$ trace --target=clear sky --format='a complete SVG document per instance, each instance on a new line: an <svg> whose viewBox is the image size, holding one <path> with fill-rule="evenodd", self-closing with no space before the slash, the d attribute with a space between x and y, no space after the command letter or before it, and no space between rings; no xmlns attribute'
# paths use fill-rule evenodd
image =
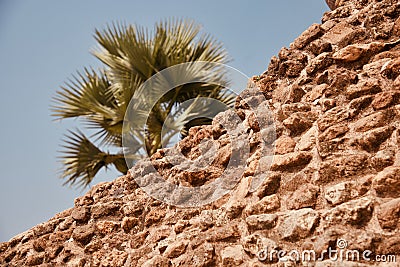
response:
<svg viewBox="0 0 400 267"><path fill-rule="evenodd" d="M55 91L77 70L81 70L86 66L99 67L99 63L88 51L96 46L93 36L94 28L102 29L107 23L118 22L135 23L151 28L159 20L171 17L191 18L203 26L203 31L209 33L222 42L233 60L230 65L236 68L249 76L261 74L267 67L271 57L277 54L281 47L287 46L312 23L319 23L322 14L328 10L324 0L266 0L258 1L214 0L190 1L186 0L154 1L138 1L72 0L64 1L42 0L29 1L17 0L0 0L0 119L1 125L0 152L0 242L6 241L15 235L51 218L58 212L73 206L73 200L87 191L63 186L63 181L59 177L60 164L57 159L62 137L66 129L78 126L78 121L54 122L50 114L51 98L55 95ZM114 170L100 175L94 183L114 179L118 174Z"/></svg>

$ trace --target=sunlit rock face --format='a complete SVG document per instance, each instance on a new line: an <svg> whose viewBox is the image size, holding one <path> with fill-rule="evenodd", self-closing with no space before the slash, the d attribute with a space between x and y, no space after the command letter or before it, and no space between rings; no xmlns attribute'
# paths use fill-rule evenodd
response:
<svg viewBox="0 0 400 267"><path fill-rule="evenodd" d="M336 0L325 0L330 9L333 10L336 8Z"/></svg>
<svg viewBox="0 0 400 267"><path fill-rule="evenodd" d="M392 262L395 255L400 262L400 47L400 2L388 0L340 0L327 2L333 11L324 14L321 23L312 25L287 48L282 48L278 55L272 58L266 72L253 79L263 96L262 102L247 89L237 101L236 112L242 121L236 131L244 131L243 140L250 144L249 157L240 178L233 170L229 175L235 183L232 191L212 203L202 206L186 208L169 205L148 195L136 184L136 179L149 177L148 162L140 162L125 175L113 181L96 185L85 195L75 200L75 206L0 245L0 266L248 266L398 266ZM232 144L226 132L218 126L218 122L227 118L228 114L219 114L212 125L193 128L188 136L173 148L181 151L181 156L193 159L201 157L212 164L207 169L193 170L194 166L179 168L183 163L178 159L167 159L170 150L159 151L151 158L151 163L169 182L191 187L206 185L219 177L230 160L232 148L238 148L241 143ZM268 106L273 120L275 136L271 139L271 129L259 127L245 101ZM274 144L274 156L265 156L260 145L263 139ZM342 251L344 256L335 260L323 251ZM312 263L302 256L303 251L316 253ZM359 259L346 258L346 251L351 254L359 251ZM253 189L251 182L261 178L261 184ZM385 256L386 262L376 261L377 256ZM213 153L206 153L208 147L216 148ZM287 253L278 256L278 249Z"/></svg>

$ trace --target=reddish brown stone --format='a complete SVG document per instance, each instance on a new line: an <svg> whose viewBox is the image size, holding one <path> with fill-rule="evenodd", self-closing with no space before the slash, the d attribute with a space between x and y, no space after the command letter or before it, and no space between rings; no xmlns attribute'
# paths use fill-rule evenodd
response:
<svg viewBox="0 0 400 267"><path fill-rule="evenodd" d="M362 153L358 153L356 154L352 154L335 157L334 159L324 161L320 165L318 180L315 181L319 183L324 183L334 181L334 180L353 176L358 175L362 175L369 172L368 165L368 154Z"/></svg>
<svg viewBox="0 0 400 267"><path fill-rule="evenodd" d="M318 24L313 24L296 39L291 46L292 47L298 49L300 49L304 47L317 38L324 34L324 32L320 25Z"/></svg>
<svg viewBox="0 0 400 267"><path fill-rule="evenodd" d="M334 108L329 110L324 114L317 120L318 127L320 131L324 131L328 128L347 119L351 116L349 112L346 108L342 107L336 107Z"/></svg>
<svg viewBox="0 0 400 267"><path fill-rule="evenodd" d="M394 164L395 160L395 154L396 156L394 149L387 149L379 151L378 151L375 156L371 158L371 163L374 168L378 171L382 171L385 168Z"/></svg>
<svg viewBox="0 0 400 267"><path fill-rule="evenodd" d="M364 34L364 30L359 28L356 28L349 24L349 22L345 21L340 21L339 23L335 23L331 26L329 30L325 35L321 37L321 39L342 48L351 43L352 43L357 36Z"/></svg>
<svg viewBox="0 0 400 267"><path fill-rule="evenodd" d="M26 266L34 266L42 264L44 259L44 253L38 253L40 254L36 254L30 255L27 257L25 262Z"/></svg>
<svg viewBox="0 0 400 267"><path fill-rule="evenodd" d="M296 209L309 208L314 208L316 204L317 198L320 190L318 186L315 186L311 184L304 184L297 190L291 195L289 196L286 204L287 208L292 210Z"/></svg>
<svg viewBox="0 0 400 267"><path fill-rule="evenodd" d="M303 168L311 161L312 157L312 155L308 152L293 152L295 153L291 153L284 155L278 155L274 156L273 162L271 166L271 170L274 171L289 171L294 168Z"/></svg>
<svg viewBox="0 0 400 267"><path fill-rule="evenodd" d="M263 182L258 189L256 193L259 198L262 199L263 197L271 195L277 193L278 189L279 191L281 180L281 175L280 175L276 173L271 173L273 174L266 174L266 176Z"/></svg>
<svg viewBox="0 0 400 267"><path fill-rule="evenodd" d="M267 196L255 203L249 205L244 211L246 215L263 214L271 212L276 210L280 208L280 201L277 195L270 195L272 196Z"/></svg>
<svg viewBox="0 0 400 267"><path fill-rule="evenodd" d="M329 225L341 224L346 225L344 224L353 225L360 228L370 221L372 217L372 215L374 208L374 203L370 199L366 198L361 198L363 199L354 200L340 205L332 209L321 215L324 219L325 227Z"/></svg>
<svg viewBox="0 0 400 267"><path fill-rule="evenodd" d="M364 95L375 94L376 94L382 91L379 81L371 79L370 79L348 87L346 91L346 94L349 99L352 99L357 98Z"/></svg>
<svg viewBox="0 0 400 267"><path fill-rule="evenodd" d="M249 216L246 218L246 222L249 228L255 230L259 230L270 229L276 226L276 221L277 223L278 216L274 214L261 214L257 215L253 215Z"/></svg>
<svg viewBox="0 0 400 267"><path fill-rule="evenodd" d="M393 59L388 65L386 65L382 71L382 74L387 77L393 80L397 78L399 76L400 72L400 59L396 58L397 59Z"/></svg>
<svg viewBox="0 0 400 267"><path fill-rule="evenodd" d="M373 181L373 187L376 191L379 196L384 197L399 197L400 195L400 167L388 167L376 175L376 176Z"/></svg>
<svg viewBox="0 0 400 267"><path fill-rule="evenodd" d="M71 215L73 219L79 222L85 222L90 218L90 214L88 208L84 207L75 207Z"/></svg>
<svg viewBox="0 0 400 267"><path fill-rule="evenodd" d="M145 267L154 267L152 266L161 267L168 267L172 266L172 264L170 260L166 258L159 255L158 255L147 261L140 266Z"/></svg>
<svg viewBox="0 0 400 267"><path fill-rule="evenodd" d="M197 248L195 250L193 253L188 254L188 256L183 263L182 266L204 267L210 266L214 266L216 261L214 246L211 243L205 242Z"/></svg>
<svg viewBox="0 0 400 267"><path fill-rule="evenodd" d="M75 229L72 234L72 238L78 242L84 245L88 244L95 233L95 227L92 225L86 225L75 228Z"/></svg>
<svg viewBox="0 0 400 267"><path fill-rule="evenodd" d="M278 226L278 230L283 240L284 239L293 242L306 237L310 235L315 228L319 221L319 214L312 209L308 208L288 212L287 215L282 218L282 223Z"/></svg>
<svg viewBox="0 0 400 267"><path fill-rule="evenodd" d="M147 215L145 220L145 224L148 226L157 223L164 217L166 212L164 210L160 210L152 209Z"/></svg>
<svg viewBox="0 0 400 267"><path fill-rule="evenodd" d="M305 131L311 127L313 123L312 119L314 119L311 117L307 115L309 114L300 112L298 113L292 114L289 118L283 121L283 124L291 131L291 135L295 136Z"/></svg>
<svg viewBox="0 0 400 267"><path fill-rule="evenodd" d="M382 92L377 94L374 99L372 103L373 108L376 110L384 109L389 107L397 103L400 97L400 91L385 91L387 92Z"/></svg>
<svg viewBox="0 0 400 267"><path fill-rule="evenodd" d="M164 255L168 258L175 258L185 253L187 247L189 242L186 240L179 240L168 246L164 253Z"/></svg>
<svg viewBox="0 0 400 267"><path fill-rule="evenodd" d="M245 257L245 254L242 246L240 245L236 245L236 246L224 248L222 252L221 253L221 257L222 265L220 266L237 266L241 265L244 261Z"/></svg>
<svg viewBox="0 0 400 267"><path fill-rule="evenodd" d="M120 207L118 204L114 203L101 203L91 207L91 214L92 218L98 218L112 214L120 208Z"/></svg>
<svg viewBox="0 0 400 267"><path fill-rule="evenodd" d="M331 52L332 50L332 46L329 42L319 39L316 40L310 43L310 48L309 46L310 51L311 51L316 55L318 55L324 52Z"/></svg>
<svg viewBox="0 0 400 267"><path fill-rule="evenodd" d="M366 150L369 151L373 151L379 148L379 147L382 143L388 139L394 130L394 127L390 126L386 126L388 127L382 127L366 132L360 137L357 138L356 141L360 146L361 148Z"/></svg>
<svg viewBox="0 0 400 267"><path fill-rule="evenodd" d="M282 136L276 140L275 149L275 153L281 155L293 152L296 145L296 143L291 137L284 135Z"/></svg>
<svg viewBox="0 0 400 267"><path fill-rule="evenodd" d="M98 232L104 235L110 234L117 230L120 226L120 223L112 221L100 221L96 222L96 228Z"/></svg>
<svg viewBox="0 0 400 267"><path fill-rule="evenodd" d="M333 62L332 58L331 53L325 52L320 54L316 57L317 58L312 59L305 69L306 69L307 74L311 76L316 74L317 72L322 70L325 69L330 66Z"/></svg>
<svg viewBox="0 0 400 267"><path fill-rule="evenodd" d="M383 229L390 230L394 230L400 226L400 198L399 198L392 200L381 205L378 212L378 219L380 224Z"/></svg>
<svg viewBox="0 0 400 267"><path fill-rule="evenodd" d="M336 124L338 125L334 125L325 130L320 136L319 134L319 140L320 142L333 139L345 134L345 133L349 131L349 126L348 128L347 124Z"/></svg>
<svg viewBox="0 0 400 267"><path fill-rule="evenodd" d="M357 121L354 125L354 129L358 132L364 132L369 130L387 125L388 119L390 119L390 115L386 112L376 112L368 116L362 118Z"/></svg>
<svg viewBox="0 0 400 267"><path fill-rule="evenodd" d="M330 9L333 10L336 8L336 3L335 5L336 0L326 0L326 2Z"/></svg>
<svg viewBox="0 0 400 267"><path fill-rule="evenodd" d="M386 255L392 259L391 262L393 263L397 262L395 260L397 255L399 255L400 247L400 236L396 235L388 238L385 238L380 244L376 252L377 254Z"/></svg>

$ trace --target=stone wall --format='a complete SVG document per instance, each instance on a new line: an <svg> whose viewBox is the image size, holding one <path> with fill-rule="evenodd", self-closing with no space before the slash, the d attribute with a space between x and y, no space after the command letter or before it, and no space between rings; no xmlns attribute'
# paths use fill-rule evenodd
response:
<svg viewBox="0 0 400 267"><path fill-rule="evenodd" d="M266 100L260 104L268 105L274 117L276 131L275 154L271 167L263 169L259 143L269 133L253 122L246 102L254 101L254 97L244 94L236 103L237 113L243 120L243 126L248 135L251 155L242 178L233 191L218 201L200 208L180 208L167 205L146 195L136 184L135 177L146 177L147 162L138 163L128 174L113 181L96 185L86 194L76 200L74 207L0 245L0 265L5 266L279 266L400 266L400 263L385 263L371 260L380 259L393 260L392 255L400 262L400 47L400 2L392 0L344 0L335 2L335 9L323 15L322 23L312 25L287 48L282 48L278 56L272 58L267 71L252 80L258 85ZM227 115L221 113L211 126L192 129L189 136L176 146L188 157L195 158L199 153L200 141L207 137L219 144L218 158L207 171L193 174L177 172L165 159L165 151L160 151L152 157L152 163L159 172L179 183L194 185L203 184L221 173L229 160L230 145L225 134L218 126L218 120ZM319 257L324 250L359 251L361 260L331 260L327 254L315 262L296 260L293 253L284 258L285 262L277 262L277 257L265 257L266 253L275 250L314 251ZM250 188L251 181L261 175L263 184L253 193ZM367 258L361 257L365 251L370 251Z"/></svg>

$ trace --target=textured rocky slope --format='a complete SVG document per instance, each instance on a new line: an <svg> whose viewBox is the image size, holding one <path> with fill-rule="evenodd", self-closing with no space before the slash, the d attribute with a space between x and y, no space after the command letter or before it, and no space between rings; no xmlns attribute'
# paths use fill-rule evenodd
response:
<svg viewBox="0 0 400 267"><path fill-rule="evenodd" d="M165 204L146 195L133 179L139 177L148 178L148 162L141 162L126 175L112 182L95 185L84 197L76 199L74 207L0 245L0 265L6 266L272 266L400 266L394 262L394 256L400 261L400 47L400 3L393 0L343 0L334 2L335 10L324 15L321 24L312 25L287 48L283 48L277 57L273 57L266 73L253 78L267 100L261 103L248 89L237 103L237 112L244 121L239 128L246 132L251 154L242 178L232 192L216 202L200 208L179 208ZM229 114L218 115L213 125L192 130L189 137L176 146L188 157L195 158L200 154L201 140L206 137L220 146L211 168L198 172L178 171L166 160L165 151L161 151L152 158L154 166L170 180L187 185L200 185L220 175L229 160L229 152L233 145L229 144L226 133L218 127L218 122L227 118ZM273 114L276 129L275 156L271 166L263 164L266 157L262 157L260 140L270 139L269 130L259 128L245 102L255 102L257 107L268 105ZM336 260L325 253L319 260L308 262L292 253L278 263L277 254L269 255L274 250L314 251L318 259L324 250L332 249L342 253L359 251L360 261L344 256ZM250 182L261 177L264 182L252 193Z"/></svg>

